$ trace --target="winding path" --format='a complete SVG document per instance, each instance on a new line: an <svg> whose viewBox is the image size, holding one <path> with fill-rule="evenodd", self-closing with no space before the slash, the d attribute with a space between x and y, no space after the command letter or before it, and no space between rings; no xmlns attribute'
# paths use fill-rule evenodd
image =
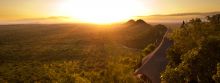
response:
<svg viewBox="0 0 220 83"><path fill-rule="evenodd" d="M163 38L160 44L155 50L145 57L144 57L142 61L142 65L137 69L136 68L135 75L138 76L143 76L147 77L150 81L150 82L155 83L160 83L161 81L160 77L160 73L165 70L166 66L168 62L165 55L166 55L166 52L169 47L173 44L173 42L167 38L167 34L171 31L168 29Z"/></svg>

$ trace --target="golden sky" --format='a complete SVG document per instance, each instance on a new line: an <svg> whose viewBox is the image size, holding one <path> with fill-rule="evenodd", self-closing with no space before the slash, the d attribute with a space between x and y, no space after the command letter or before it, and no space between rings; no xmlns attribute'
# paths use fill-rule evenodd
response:
<svg viewBox="0 0 220 83"><path fill-rule="evenodd" d="M0 0L0 21L11 20L25 19L38 18L44 18L54 16L64 16L83 21L94 22L102 22L104 23L117 21L118 20L127 19L132 16L144 16L158 14L169 14L176 13L197 12L207 12L220 11L220 0Z"/></svg>

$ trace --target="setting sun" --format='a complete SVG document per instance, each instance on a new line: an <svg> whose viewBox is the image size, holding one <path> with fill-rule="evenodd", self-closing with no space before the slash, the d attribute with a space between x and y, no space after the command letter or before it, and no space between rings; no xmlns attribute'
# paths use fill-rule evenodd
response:
<svg viewBox="0 0 220 83"><path fill-rule="evenodd" d="M68 16L72 18L76 19L82 22L99 23L108 23L117 22L128 19L133 16L138 15L144 7L143 6L139 1L135 0L68 0L70 1L65 1L59 4L58 10L61 15Z"/></svg>
<svg viewBox="0 0 220 83"><path fill-rule="evenodd" d="M0 83L220 83L220 5L220 0L0 0Z"/></svg>

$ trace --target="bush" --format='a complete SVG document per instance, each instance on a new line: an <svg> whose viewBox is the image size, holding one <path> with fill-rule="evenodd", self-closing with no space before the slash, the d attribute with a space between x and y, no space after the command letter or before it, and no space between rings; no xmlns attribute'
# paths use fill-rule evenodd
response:
<svg viewBox="0 0 220 83"><path fill-rule="evenodd" d="M218 72L216 75L217 69L217 65L220 61L220 50L219 52L220 46L220 32L215 29L220 27L218 22L213 22L213 19L207 19L210 21L206 22L203 22L198 18L190 20L191 21L187 23L184 23L181 28L178 29L172 33L171 39L174 40L174 44L169 50L167 54L168 62L167 68L166 68L165 72L162 73L161 76L162 81L168 83L172 82L179 83L192 82L209 83L213 83L215 79L215 81L219 81L218 78ZM214 15L216 16L212 16L212 18L219 17L220 15Z"/></svg>

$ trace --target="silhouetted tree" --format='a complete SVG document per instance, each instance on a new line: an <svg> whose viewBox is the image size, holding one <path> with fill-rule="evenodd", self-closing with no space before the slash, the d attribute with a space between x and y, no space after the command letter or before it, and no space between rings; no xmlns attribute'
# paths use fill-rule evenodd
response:
<svg viewBox="0 0 220 83"><path fill-rule="evenodd" d="M211 16L207 16L207 18L212 28L216 30L220 31L220 14L216 14L218 15Z"/></svg>
<svg viewBox="0 0 220 83"><path fill-rule="evenodd" d="M184 20L181 25L181 28L185 28L185 24L186 25Z"/></svg>

